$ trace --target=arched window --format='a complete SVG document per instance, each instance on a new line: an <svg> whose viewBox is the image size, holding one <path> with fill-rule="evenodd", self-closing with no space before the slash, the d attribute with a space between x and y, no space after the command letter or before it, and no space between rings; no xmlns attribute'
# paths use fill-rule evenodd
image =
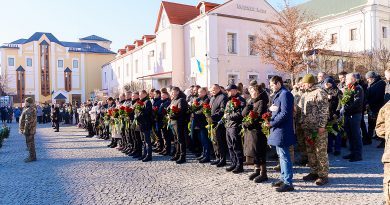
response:
<svg viewBox="0 0 390 205"><path fill-rule="evenodd" d="M44 96L49 96L50 94L50 85L49 66L49 45L44 39L40 44L40 56L41 62L40 60L41 68L41 94Z"/></svg>
<svg viewBox="0 0 390 205"><path fill-rule="evenodd" d="M72 75L71 76L72 72L68 67L64 70L64 77L65 87L65 91L70 92L72 89L71 81Z"/></svg>
<svg viewBox="0 0 390 205"><path fill-rule="evenodd" d="M16 79L17 87L17 100L18 102L22 102L25 94L25 71L23 67L21 66L20 66L16 69L17 81Z"/></svg>

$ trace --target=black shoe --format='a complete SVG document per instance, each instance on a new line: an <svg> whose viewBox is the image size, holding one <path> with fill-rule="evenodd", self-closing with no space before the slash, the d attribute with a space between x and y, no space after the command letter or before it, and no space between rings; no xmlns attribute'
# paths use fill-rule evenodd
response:
<svg viewBox="0 0 390 205"><path fill-rule="evenodd" d="M334 154L334 156L338 156L342 153L340 151L336 151L332 154Z"/></svg>
<svg viewBox="0 0 390 205"><path fill-rule="evenodd" d="M169 156L170 154L170 152L165 151L161 153L163 156Z"/></svg>
<svg viewBox="0 0 390 205"><path fill-rule="evenodd" d="M144 157L146 158L142 159L142 162L147 162L152 161L152 157Z"/></svg>
<svg viewBox="0 0 390 205"><path fill-rule="evenodd" d="M342 159L350 159L354 157L350 154L342 157L344 158Z"/></svg>
<svg viewBox="0 0 390 205"><path fill-rule="evenodd" d="M56 132L60 132L57 130L53 131Z"/></svg>
<svg viewBox="0 0 390 205"><path fill-rule="evenodd" d="M255 184L256 183L260 183L264 182L268 180L268 178L267 174L262 174L258 176L254 179Z"/></svg>
<svg viewBox="0 0 390 205"><path fill-rule="evenodd" d="M276 182L274 182L270 185L273 187L280 187L285 184L284 183L284 182L280 180Z"/></svg>
<svg viewBox="0 0 390 205"><path fill-rule="evenodd" d="M221 161L215 166L219 167L223 167L226 166L226 161Z"/></svg>
<svg viewBox="0 0 390 205"><path fill-rule="evenodd" d="M199 157L197 157L196 160L200 161L205 157L201 156Z"/></svg>
<svg viewBox="0 0 390 205"><path fill-rule="evenodd" d="M180 157L179 156L175 156L171 158L170 161L175 161L179 160Z"/></svg>
<svg viewBox="0 0 390 205"><path fill-rule="evenodd" d="M112 142L111 144L108 144L107 147L111 147L112 146Z"/></svg>
<svg viewBox="0 0 390 205"><path fill-rule="evenodd" d="M198 162L201 163L206 163L210 162L210 159L204 158Z"/></svg>
<svg viewBox="0 0 390 205"><path fill-rule="evenodd" d="M249 180L253 180L254 179L258 176L260 175L260 169L255 169L253 173L250 175L249 176Z"/></svg>
<svg viewBox="0 0 390 205"><path fill-rule="evenodd" d="M229 172L233 171L236 167L236 165L232 164L234 165L232 165L227 168L226 169L227 172Z"/></svg>
<svg viewBox="0 0 390 205"><path fill-rule="evenodd" d="M146 158L146 156L142 156L142 155L137 159L140 161L141 161Z"/></svg>
<svg viewBox="0 0 390 205"><path fill-rule="evenodd" d="M213 165L216 165L220 163L220 160L214 160L216 161L213 161L209 164Z"/></svg>
<svg viewBox="0 0 390 205"><path fill-rule="evenodd" d="M238 166L232 171L234 174L238 174L244 172L243 166Z"/></svg>
<svg viewBox="0 0 390 205"><path fill-rule="evenodd" d="M352 158L348 160L350 161L348 162L354 162L361 161L364 159L360 158Z"/></svg>
<svg viewBox="0 0 390 205"><path fill-rule="evenodd" d="M185 157L180 157L176 162L176 164L182 164L186 162L186 161Z"/></svg>
<svg viewBox="0 0 390 205"><path fill-rule="evenodd" d="M303 180L306 181L314 181L318 179L319 178L318 174L315 174L311 173L303 177Z"/></svg>
<svg viewBox="0 0 390 205"><path fill-rule="evenodd" d="M287 192L294 191L294 187L290 185L283 184L283 185L277 188L276 189L277 192Z"/></svg>
<svg viewBox="0 0 390 205"><path fill-rule="evenodd" d="M302 166L306 166L306 165L308 162L308 160L300 160L294 164L297 164L295 165Z"/></svg>

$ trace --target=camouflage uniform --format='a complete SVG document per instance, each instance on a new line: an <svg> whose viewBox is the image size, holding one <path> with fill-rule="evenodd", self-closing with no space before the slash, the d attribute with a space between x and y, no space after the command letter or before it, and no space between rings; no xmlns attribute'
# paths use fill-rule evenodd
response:
<svg viewBox="0 0 390 205"><path fill-rule="evenodd" d="M390 102L388 102L379 112L376 124L376 132L378 136L385 139L385 148L384 153L382 159L383 164L384 162L384 193L386 201L386 205L390 205L390 118L386 118L386 116L390 116Z"/></svg>
<svg viewBox="0 0 390 205"><path fill-rule="evenodd" d="M36 128L37 118L36 108L33 102L32 98L27 98L25 103L25 107L21 115L21 117L19 123L19 128L21 133L25 135L26 139L26 142L29 153L29 157L25 159L25 162L35 161L36 159L35 145L34 140L34 136L36 132Z"/></svg>
<svg viewBox="0 0 390 205"><path fill-rule="evenodd" d="M300 103L299 103L303 94L303 92L301 89L297 88L295 88L292 92L292 93L294 97L294 119L295 131L297 138L298 145L298 149L300 153L300 160L303 161L307 161L307 153L304 135L302 127L301 116L302 108L301 110Z"/></svg>
<svg viewBox="0 0 390 205"><path fill-rule="evenodd" d="M321 88L312 87L305 91L303 94L300 102L302 110L301 113L302 126L305 140L311 137L313 132L318 132L318 128L326 128L327 123L328 119L329 111L328 101L326 93ZM328 140L327 133L326 131L322 134L318 134L317 138L314 139L314 143L312 145L306 141L306 145L309 165L311 169L311 174L317 174L320 178L328 177L329 169L329 163L328 159L327 150Z"/></svg>

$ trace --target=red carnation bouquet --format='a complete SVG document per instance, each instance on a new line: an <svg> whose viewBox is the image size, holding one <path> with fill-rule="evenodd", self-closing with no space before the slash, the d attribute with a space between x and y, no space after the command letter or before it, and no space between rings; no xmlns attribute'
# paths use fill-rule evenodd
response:
<svg viewBox="0 0 390 205"><path fill-rule="evenodd" d="M248 115L247 115L244 117L242 122L244 123L248 123L252 124L259 118L259 114L255 111L251 110ZM242 127L241 131L240 133L243 138L244 136L244 135L246 128Z"/></svg>
<svg viewBox="0 0 390 205"><path fill-rule="evenodd" d="M346 89L344 91L342 98L340 102L343 106L347 104L353 97L354 93L355 95L356 90L356 86L354 85L348 85Z"/></svg>
<svg viewBox="0 0 390 205"><path fill-rule="evenodd" d="M143 101L139 100L138 100L135 105L134 108L135 113L140 113L145 106L145 103Z"/></svg>
<svg viewBox="0 0 390 205"><path fill-rule="evenodd" d="M169 113L171 117L173 114L177 114L182 110L176 106L172 105L170 110Z"/></svg>
<svg viewBox="0 0 390 205"><path fill-rule="evenodd" d="M203 103L202 106L202 111L204 115L208 118L212 117L211 116L211 105L208 103Z"/></svg>
<svg viewBox="0 0 390 205"><path fill-rule="evenodd" d="M267 138L270 134L270 123L272 115L272 113L271 112L267 112L263 114L261 118L262 118L261 127L262 127L262 131L266 136Z"/></svg>
<svg viewBox="0 0 390 205"><path fill-rule="evenodd" d="M125 111L129 116L133 111L134 110L130 107L127 107L126 106Z"/></svg>
<svg viewBox="0 0 390 205"><path fill-rule="evenodd" d="M158 106L153 106L152 108L153 112L153 116L155 120L157 120L159 108Z"/></svg>

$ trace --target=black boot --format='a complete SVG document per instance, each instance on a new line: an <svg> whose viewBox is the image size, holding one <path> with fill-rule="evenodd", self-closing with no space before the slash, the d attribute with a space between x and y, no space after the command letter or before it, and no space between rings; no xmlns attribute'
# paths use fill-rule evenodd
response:
<svg viewBox="0 0 390 205"><path fill-rule="evenodd" d="M253 180L254 179L258 176L260 175L260 168L255 168L253 173L250 175L249 176L249 180Z"/></svg>
<svg viewBox="0 0 390 205"><path fill-rule="evenodd" d="M178 160L177 159L176 164L182 164L186 162L186 157L184 156L180 156Z"/></svg>
<svg viewBox="0 0 390 205"><path fill-rule="evenodd" d="M169 160L171 161L175 161L179 160L180 156L176 155L174 156Z"/></svg>
<svg viewBox="0 0 390 205"><path fill-rule="evenodd" d="M215 166L219 167L223 167L226 166L226 161L227 160L223 159L221 160L220 160L218 164Z"/></svg>
<svg viewBox="0 0 390 205"><path fill-rule="evenodd" d="M237 165L233 171L232 171L234 174L238 174L244 172L243 165L238 165L238 167Z"/></svg>
<svg viewBox="0 0 390 205"><path fill-rule="evenodd" d="M254 181L256 183L260 183L264 182L268 180L266 166L265 164L264 164L260 166L261 170L261 171L260 175L255 178Z"/></svg>
<svg viewBox="0 0 390 205"><path fill-rule="evenodd" d="M236 167L236 166L237 165L233 164L227 168L226 167L226 171L230 172L234 170Z"/></svg>

